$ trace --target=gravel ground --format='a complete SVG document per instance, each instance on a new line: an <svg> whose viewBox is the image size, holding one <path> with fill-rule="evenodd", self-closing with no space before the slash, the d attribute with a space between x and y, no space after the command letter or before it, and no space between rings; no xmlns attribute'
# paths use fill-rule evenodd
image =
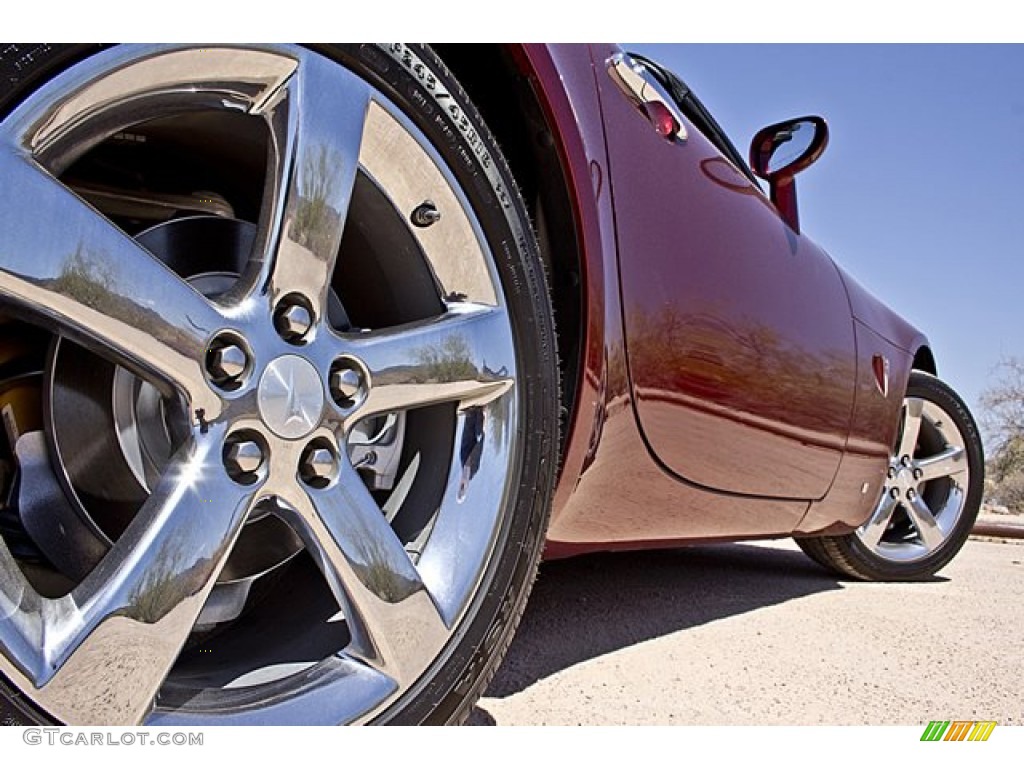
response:
<svg viewBox="0 0 1024 768"><path fill-rule="evenodd" d="M662 724L920 724L935 719L995 720L1002 724L1024 724L1024 541L971 538L958 558L931 582L911 584L865 584L835 579L807 559L791 541L697 547L657 552L597 555L544 564L517 638L470 722L483 725Z"/></svg>

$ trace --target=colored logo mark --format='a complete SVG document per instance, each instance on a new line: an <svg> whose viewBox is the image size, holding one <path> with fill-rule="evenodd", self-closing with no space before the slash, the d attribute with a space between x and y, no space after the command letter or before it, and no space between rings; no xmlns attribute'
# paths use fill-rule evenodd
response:
<svg viewBox="0 0 1024 768"><path fill-rule="evenodd" d="M926 727L920 741L987 741L998 722L994 721L931 721Z"/></svg>

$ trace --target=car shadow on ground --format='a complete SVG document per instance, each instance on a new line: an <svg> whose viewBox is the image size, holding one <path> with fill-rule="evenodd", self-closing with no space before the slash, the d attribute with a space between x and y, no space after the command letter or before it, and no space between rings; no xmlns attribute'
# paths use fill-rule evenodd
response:
<svg viewBox="0 0 1024 768"><path fill-rule="evenodd" d="M841 587L840 581L796 550L739 544L690 546L674 550L597 554L543 564L515 639L484 696L506 698L553 674L584 661L648 640L724 618ZM495 724L489 713L478 707L471 714L469 724Z"/></svg>

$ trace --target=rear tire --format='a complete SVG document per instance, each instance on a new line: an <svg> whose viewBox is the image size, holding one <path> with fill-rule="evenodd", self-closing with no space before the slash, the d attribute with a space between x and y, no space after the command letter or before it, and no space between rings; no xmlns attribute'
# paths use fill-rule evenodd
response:
<svg viewBox="0 0 1024 768"><path fill-rule="evenodd" d="M984 480L983 448L977 427L964 402L948 385L928 373L912 372L904 402L900 432L881 495L872 517L854 532L846 535L798 538L797 543L812 560L841 575L869 581L909 581L929 579L952 560L967 540L981 505Z"/></svg>

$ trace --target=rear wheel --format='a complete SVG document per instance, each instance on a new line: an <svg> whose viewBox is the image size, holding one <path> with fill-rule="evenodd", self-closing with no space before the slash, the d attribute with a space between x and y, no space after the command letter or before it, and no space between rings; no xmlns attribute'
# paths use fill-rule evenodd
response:
<svg viewBox="0 0 1024 768"><path fill-rule="evenodd" d="M93 51L34 50L0 98L7 112L0 126L0 399L5 428L0 449L0 713L18 720L87 724L459 722L481 691L510 641L536 571L557 463L557 370L551 311L535 242L506 164L463 92L428 48L389 46L201 48L142 46Z"/></svg>
<svg viewBox="0 0 1024 768"><path fill-rule="evenodd" d="M869 520L849 535L798 539L798 543L814 561L845 575L868 580L910 580L928 578L951 561L966 541L977 516L982 497L984 462L979 432L965 404L952 389L935 377L915 370L911 376L903 406L899 434L889 465L882 494Z"/></svg>

